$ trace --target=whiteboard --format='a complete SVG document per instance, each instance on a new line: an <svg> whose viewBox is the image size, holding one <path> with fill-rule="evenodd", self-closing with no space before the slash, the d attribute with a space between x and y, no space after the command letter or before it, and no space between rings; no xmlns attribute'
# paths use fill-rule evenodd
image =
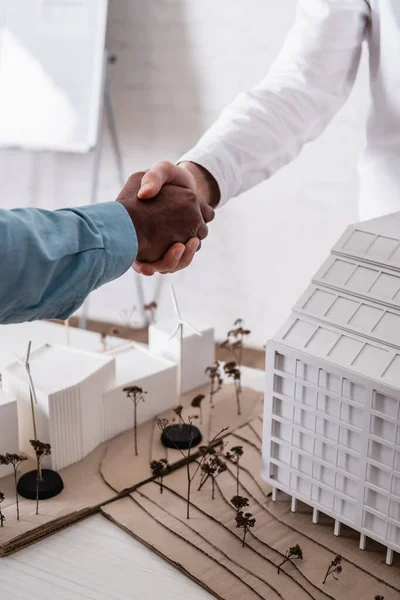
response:
<svg viewBox="0 0 400 600"><path fill-rule="evenodd" d="M102 98L106 26L108 0L0 0L0 147L14 147L32 150L86 152L96 145Z"/></svg>

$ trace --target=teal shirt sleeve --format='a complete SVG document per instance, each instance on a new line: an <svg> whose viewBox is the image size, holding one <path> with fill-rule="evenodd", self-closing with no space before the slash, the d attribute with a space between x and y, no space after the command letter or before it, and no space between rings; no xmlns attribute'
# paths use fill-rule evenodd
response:
<svg viewBox="0 0 400 600"><path fill-rule="evenodd" d="M10 210L0 210L0 323L14 323L49 318L67 319L80 305L91 291L120 276L130 268L136 256L138 247L136 233L129 214L121 204L115 201L106 203L70 209L51 211L31 208Z"/></svg>

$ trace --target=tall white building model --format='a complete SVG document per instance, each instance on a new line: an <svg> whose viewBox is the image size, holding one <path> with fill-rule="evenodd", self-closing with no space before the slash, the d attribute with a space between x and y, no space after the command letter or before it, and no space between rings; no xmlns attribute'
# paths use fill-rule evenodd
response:
<svg viewBox="0 0 400 600"><path fill-rule="evenodd" d="M339 535L342 522L360 532L360 547L365 548L366 538L371 538L387 546L387 563L391 564L394 551L400 551L400 212L349 227L294 308L292 314L274 338L267 345L267 376L265 406L263 454L263 478L273 486L273 498L280 489L292 496L292 510L296 510L297 499L314 507L313 520L317 523L319 510L335 519L334 535Z"/></svg>

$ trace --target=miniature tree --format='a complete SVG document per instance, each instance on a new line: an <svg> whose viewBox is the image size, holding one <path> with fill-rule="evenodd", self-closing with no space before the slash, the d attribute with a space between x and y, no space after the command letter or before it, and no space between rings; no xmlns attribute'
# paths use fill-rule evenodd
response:
<svg viewBox="0 0 400 600"><path fill-rule="evenodd" d="M384 596L380 595L376 595L374 600L384 600Z"/></svg>
<svg viewBox="0 0 400 600"><path fill-rule="evenodd" d="M196 396L195 396L191 402L191 406L195 408L199 408L200 422L201 425L203 423L202 406L202 402L205 398L205 394L200 394Z"/></svg>
<svg viewBox="0 0 400 600"><path fill-rule="evenodd" d="M240 395L242 390L241 385L241 370L237 367L237 363L233 362L229 362L224 365L224 370L227 376L232 379L235 387L237 407L237 415L241 415Z"/></svg>
<svg viewBox="0 0 400 600"><path fill-rule="evenodd" d="M225 461L221 457L224 445L217 450L213 447L207 449L205 459L201 466L202 475L198 490L199 492L208 479L211 477L212 483L212 499L215 500L215 481L221 474L227 470L227 466ZM202 450L200 447L200 451Z"/></svg>
<svg viewBox="0 0 400 600"><path fill-rule="evenodd" d="M233 446L226 454L226 459L231 462L236 466L236 478L237 496L239 496L239 478L240 460L244 453L242 446Z"/></svg>
<svg viewBox="0 0 400 600"><path fill-rule="evenodd" d="M187 479L187 496L186 494L187 505L186 518L190 519L190 500L192 483L203 463L208 453L209 448L215 445L225 431L227 431L228 427L224 428L214 436L207 446L205 451L203 451L195 469L192 473L190 467L193 458L191 452L194 435L193 417L189 416L186 422L182 416L183 406L179 406L172 410L177 416L182 425L188 425L189 445L186 453L176 445L172 437L169 438L174 447L178 450L185 460ZM165 418L157 419L157 424L161 431L168 437L168 430L169 420Z"/></svg>
<svg viewBox="0 0 400 600"><path fill-rule="evenodd" d="M2 514L1 505L0 507L0 527L3 527L3 524L6 519L3 513ZM5 497L4 493L2 492L0 492L0 504L4 501Z"/></svg>
<svg viewBox="0 0 400 600"><path fill-rule="evenodd" d="M224 348L228 350L232 356L235 363L237 364L239 371L241 371L243 357L244 339L252 332L243 327L244 321L239 318L234 323L234 328L229 331L228 332L226 340L221 344L221 348ZM240 392L241 390L241 383L240 385Z"/></svg>
<svg viewBox="0 0 400 600"><path fill-rule="evenodd" d="M223 382L221 371L221 365L219 361L216 361L213 365L206 368L205 372L210 379L210 390L209 394L211 407L215 406L214 405L213 400L214 395L219 392L222 386Z"/></svg>
<svg viewBox="0 0 400 600"><path fill-rule="evenodd" d="M132 399L134 406L134 433L135 453L136 457L138 455L137 440L137 408L140 402L145 402L145 395L147 392L140 387L135 385L136 386L128 386L123 388L123 392L125 392L127 397Z"/></svg>
<svg viewBox="0 0 400 600"><path fill-rule="evenodd" d="M280 572L281 567L286 563L286 562L294 560L303 560L303 553L301 548L299 544L294 545L296 546L291 547L286 551L284 560L278 565L278 575Z"/></svg>
<svg viewBox="0 0 400 600"><path fill-rule="evenodd" d="M104 331L100 333L102 347L104 352L108 351L107 350L107 340L108 336L119 336L120 332L118 328L111 326L108 331Z"/></svg>
<svg viewBox="0 0 400 600"><path fill-rule="evenodd" d="M256 520L250 512L244 513L240 509L236 514L235 521L236 519L236 527L243 529L242 547L246 546L245 545L245 540L247 533L249 529L254 527Z"/></svg>
<svg viewBox="0 0 400 600"><path fill-rule="evenodd" d="M163 492L163 478L166 472L169 468L169 465L167 459L163 458L162 459L156 460L151 461L150 465L153 475L157 478L159 485L161 495Z"/></svg>
<svg viewBox="0 0 400 600"><path fill-rule="evenodd" d="M155 322L156 312L158 307L157 303L154 299L153 301L144 305L144 309L148 314L149 312L149 320L150 324L154 324Z"/></svg>
<svg viewBox="0 0 400 600"><path fill-rule="evenodd" d="M249 506L249 499L238 495L235 495L230 501L235 508L237 512L241 511L244 507L245 508Z"/></svg>
<svg viewBox="0 0 400 600"><path fill-rule="evenodd" d="M7 465L11 464L13 469L14 480L16 499L16 506L17 520L19 520L19 498L17 488L17 472L20 465L23 461L27 460L26 456L19 454L11 453L6 453L6 455L0 455L0 464Z"/></svg>
<svg viewBox="0 0 400 600"><path fill-rule="evenodd" d="M44 443L38 440L30 440L30 443L33 448L36 456L37 465L36 486L36 515L38 515L39 505L39 491L40 481L42 481L42 477L41 464L43 457L51 455L51 445L47 443Z"/></svg>
<svg viewBox="0 0 400 600"><path fill-rule="evenodd" d="M337 554L333 560L330 563L326 572L325 577L322 583L325 584L325 583L327 579L330 575L336 580L338 580L338 576L342 571L342 564L341 566L342 559L341 555Z"/></svg>

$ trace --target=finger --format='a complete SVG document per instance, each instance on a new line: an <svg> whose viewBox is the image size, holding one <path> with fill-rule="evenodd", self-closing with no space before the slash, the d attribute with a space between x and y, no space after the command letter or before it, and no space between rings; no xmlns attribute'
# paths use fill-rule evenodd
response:
<svg viewBox="0 0 400 600"><path fill-rule="evenodd" d="M204 240L207 237L208 233L208 228L206 224L204 223L198 228L197 233L197 235L200 240Z"/></svg>
<svg viewBox="0 0 400 600"><path fill-rule="evenodd" d="M202 201L200 203L200 207L204 221L207 223L212 221L213 220L215 216L215 212L213 208L206 203Z"/></svg>
<svg viewBox="0 0 400 600"><path fill-rule="evenodd" d="M154 275L155 271L153 267L152 267L150 263L144 263L137 260L135 260L134 264L133 262L132 268L136 273L147 276L151 276Z"/></svg>
<svg viewBox="0 0 400 600"><path fill-rule="evenodd" d="M137 196L142 199L148 199L157 195L163 185L167 183L190 189L195 192L196 190L196 183L192 174L186 170L168 161L159 161L153 165L149 171L143 176L140 189Z"/></svg>
<svg viewBox="0 0 400 600"><path fill-rule="evenodd" d="M188 267L191 263L196 253L201 247L201 241L196 238L192 238L186 245L186 249L176 269L171 272L176 272L183 269Z"/></svg>
<svg viewBox="0 0 400 600"><path fill-rule="evenodd" d="M150 263L146 263L138 261L135 261L140 269L140 273L147 276L152 275L156 272L168 272L176 268L182 256L185 251L185 244L177 243L170 247L164 256L158 261Z"/></svg>

